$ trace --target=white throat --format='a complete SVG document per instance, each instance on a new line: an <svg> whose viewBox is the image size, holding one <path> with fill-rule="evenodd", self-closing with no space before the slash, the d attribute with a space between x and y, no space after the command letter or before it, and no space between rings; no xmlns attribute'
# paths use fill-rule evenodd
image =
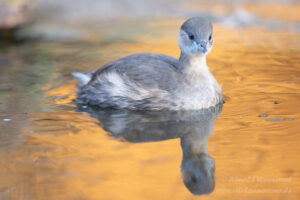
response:
<svg viewBox="0 0 300 200"><path fill-rule="evenodd" d="M191 56L190 59L190 66L192 67L196 67L202 69L200 68L205 68L207 67L206 62L206 55L203 55L199 56Z"/></svg>
<svg viewBox="0 0 300 200"><path fill-rule="evenodd" d="M184 69L184 73L186 74L190 74L192 76L203 74L204 75L208 73L209 75L210 73L209 69L206 63L206 55L201 55L199 56L190 56L186 61L184 64L185 65Z"/></svg>

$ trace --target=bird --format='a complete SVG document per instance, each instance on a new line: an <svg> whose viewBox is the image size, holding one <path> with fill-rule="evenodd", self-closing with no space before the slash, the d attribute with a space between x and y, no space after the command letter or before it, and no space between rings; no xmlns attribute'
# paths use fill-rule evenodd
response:
<svg viewBox="0 0 300 200"><path fill-rule="evenodd" d="M213 47L213 28L212 24L208 19L201 17L193 17L186 20L182 25L179 32L178 43L181 53L179 58L169 56L161 54L142 53L127 56L106 64L95 71L87 73L74 72L73 76L80 81L78 86L77 95L77 105L94 106L102 108L124 109L137 110L195 110L212 107L223 101L222 89L210 71L206 63L206 57Z"/></svg>

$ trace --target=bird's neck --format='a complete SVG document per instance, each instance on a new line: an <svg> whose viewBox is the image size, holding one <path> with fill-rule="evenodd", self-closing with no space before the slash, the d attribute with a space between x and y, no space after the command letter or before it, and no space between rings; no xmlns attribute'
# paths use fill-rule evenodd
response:
<svg viewBox="0 0 300 200"><path fill-rule="evenodd" d="M207 154L208 154L208 135L206 134L202 134L190 133L192 134L187 134L187 135L181 138L181 145L183 152L183 156L186 157L193 157L202 153Z"/></svg>
<svg viewBox="0 0 300 200"><path fill-rule="evenodd" d="M181 53L179 60L181 68L181 71L184 73L191 73L195 74L204 73L208 71L210 71L209 70L206 64L206 55L198 55L190 56L183 53Z"/></svg>

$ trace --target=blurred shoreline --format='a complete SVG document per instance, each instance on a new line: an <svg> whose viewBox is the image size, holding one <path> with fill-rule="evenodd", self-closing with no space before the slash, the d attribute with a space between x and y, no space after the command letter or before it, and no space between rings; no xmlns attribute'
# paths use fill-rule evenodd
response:
<svg viewBox="0 0 300 200"><path fill-rule="evenodd" d="M143 21L157 21L171 19L181 20L193 16L202 16L207 18L216 23L218 23L225 28L232 29L245 29L253 26L276 31L283 30L296 33L300 31L300 17L298 13L300 9L300 3L294 0L258 1L243 0L239 1L220 0L210 1L204 0L200 1L190 0L172 0L163 1L155 0L151 1L123 0L114 1L104 0L97 1L89 0L9 0L3 0L0 3L0 16L2 16L2 21L0 21L0 30L2 38L9 35L18 39L39 39L51 41L77 41L90 39L95 40L99 40L97 33L105 32L104 28L115 24L140 23Z"/></svg>

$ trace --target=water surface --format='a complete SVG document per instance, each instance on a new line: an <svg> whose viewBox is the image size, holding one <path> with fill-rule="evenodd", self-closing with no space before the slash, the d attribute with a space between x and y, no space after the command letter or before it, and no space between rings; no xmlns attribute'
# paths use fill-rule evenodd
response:
<svg viewBox="0 0 300 200"><path fill-rule="evenodd" d="M39 40L11 45L1 46L0 54L0 199L107 199L198 199L197 191L190 188L199 183L197 178L202 177L204 190L198 193L211 193L203 198L210 199L248 199L297 199L300 195L299 150L300 84L300 46L299 33L282 29L276 31L254 26L243 29L227 29L216 23L214 32L215 45L208 57L208 65L223 89L227 100L219 117L205 114L197 117L191 113L155 113L149 114L115 113L77 108L75 103L76 81L72 79L71 72L76 71L86 72L96 69L107 62L129 54L145 52L160 53L178 57L177 36L179 25L184 19L153 21L123 21L102 34L100 39L69 42L47 42ZM186 161L186 155L208 155L211 159L205 160L198 159L198 165L186 173L183 166ZM192 172L196 173L188 179L193 183L191 187L185 182ZM107 34L121 31L125 34L120 37L116 34ZM196 122L204 119L210 121L203 124ZM211 169L211 174L199 169ZM187 143L181 142L191 134ZM124 27L130 27L130 31L124 31Z"/></svg>

